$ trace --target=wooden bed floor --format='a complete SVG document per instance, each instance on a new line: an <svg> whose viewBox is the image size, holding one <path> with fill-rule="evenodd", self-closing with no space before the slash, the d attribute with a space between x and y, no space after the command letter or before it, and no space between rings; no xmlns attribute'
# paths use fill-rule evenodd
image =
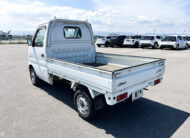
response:
<svg viewBox="0 0 190 138"><path fill-rule="evenodd" d="M109 64L95 63L87 63L86 65L92 66L96 68L105 70L109 71L113 71L118 70L126 67L122 66L121 66L114 64Z"/></svg>

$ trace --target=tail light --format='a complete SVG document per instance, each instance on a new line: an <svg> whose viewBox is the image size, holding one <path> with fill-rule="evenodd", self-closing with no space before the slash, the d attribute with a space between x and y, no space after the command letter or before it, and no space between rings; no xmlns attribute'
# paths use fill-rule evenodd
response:
<svg viewBox="0 0 190 138"><path fill-rule="evenodd" d="M155 85L159 84L161 80L159 79L154 81L154 85Z"/></svg>
<svg viewBox="0 0 190 138"><path fill-rule="evenodd" d="M131 41L134 42L134 40Z"/></svg>
<svg viewBox="0 0 190 138"><path fill-rule="evenodd" d="M118 102L126 98L127 98L128 94L129 93L126 93L122 94L118 96L117 97L117 102Z"/></svg>

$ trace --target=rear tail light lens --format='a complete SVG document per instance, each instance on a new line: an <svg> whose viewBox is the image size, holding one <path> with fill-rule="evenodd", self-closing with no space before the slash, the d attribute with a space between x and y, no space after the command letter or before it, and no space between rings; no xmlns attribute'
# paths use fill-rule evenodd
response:
<svg viewBox="0 0 190 138"><path fill-rule="evenodd" d="M134 42L134 40L131 41Z"/></svg>
<svg viewBox="0 0 190 138"><path fill-rule="evenodd" d="M118 102L126 98L127 98L128 94L129 93L126 93L122 94L118 96L117 97L117 102Z"/></svg>
<svg viewBox="0 0 190 138"><path fill-rule="evenodd" d="M154 85L155 85L159 84L161 80L159 79L154 81Z"/></svg>

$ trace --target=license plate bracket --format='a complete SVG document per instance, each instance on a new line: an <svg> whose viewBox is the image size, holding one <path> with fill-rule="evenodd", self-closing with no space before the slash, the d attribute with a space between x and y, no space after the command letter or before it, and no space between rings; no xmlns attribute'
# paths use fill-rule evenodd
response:
<svg viewBox="0 0 190 138"><path fill-rule="evenodd" d="M134 101L142 97L143 95L143 90L139 90L137 91L132 93L132 101Z"/></svg>

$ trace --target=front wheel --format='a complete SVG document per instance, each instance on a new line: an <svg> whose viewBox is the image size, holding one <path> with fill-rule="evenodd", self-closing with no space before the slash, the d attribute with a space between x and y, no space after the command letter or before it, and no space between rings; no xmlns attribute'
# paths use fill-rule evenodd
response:
<svg viewBox="0 0 190 138"><path fill-rule="evenodd" d="M179 45L177 45L176 48L176 50L179 50Z"/></svg>
<svg viewBox="0 0 190 138"><path fill-rule="evenodd" d="M74 97L74 102L75 108L77 111L80 117L81 117L86 120L90 120L95 116L95 112L92 99L91 99L90 95L86 92L85 91L84 89L80 89L76 91Z"/></svg>
<svg viewBox="0 0 190 138"><path fill-rule="evenodd" d="M109 43L107 41L105 44L105 47L109 47Z"/></svg>
<svg viewBox="0 0 190 138"><path fill-rule="evenodd" d="M186 43L185 49L188 49L189 45L187 44Z"/></svg>
<svg viewBox="0 0 190 138"><path fill-rule="evenodd" d="M154 49L159 47L158 43L155 43L153 47L152 48Z"/></svg>
<svg viewBox="0 0 190 138"><path fill-rule="evenodd" d="M135 48L138 48L139 47L139 43L137 41L135 44Z"/></svg>
<svg viewBox="0 0 190 138"><path fill-rule="evenodd" d="M40 80L36 74L33 68L32 68L28 71L30 71L30 77L31 81L34 86L38 86L40 82Z"/></svg>

